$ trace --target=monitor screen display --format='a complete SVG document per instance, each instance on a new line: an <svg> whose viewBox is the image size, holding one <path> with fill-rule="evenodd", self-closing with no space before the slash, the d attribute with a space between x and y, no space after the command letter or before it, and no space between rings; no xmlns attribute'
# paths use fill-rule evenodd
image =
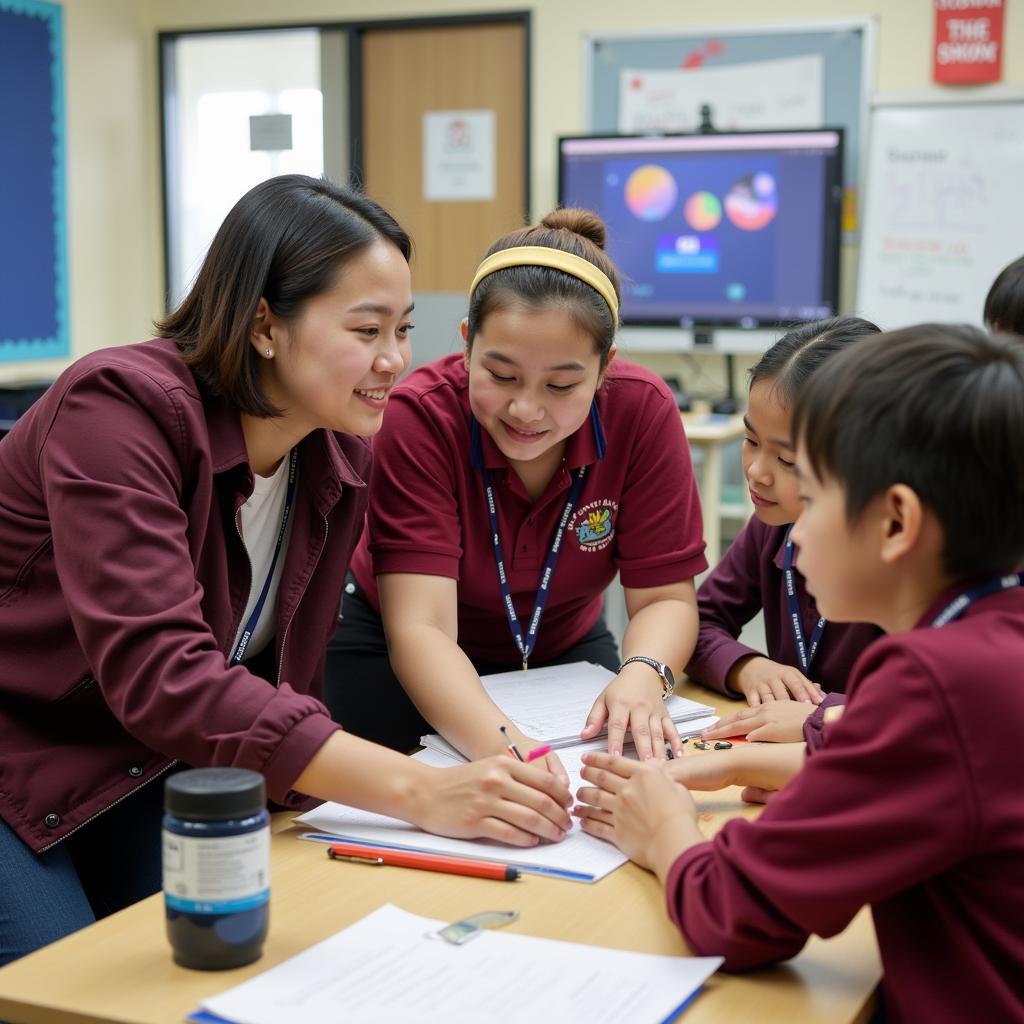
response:
<svg viewBox="0 0 1024 1024"><path fill-rule="evenodd" d="M838 268L842 197L842 130L822 130L659 136L569 137L559 139L559 198L562 205L588 208L602 216L608 231L607 250L622 276L622 321L635 324L738 325L746 328L833 316L838 306Z"/></svg>

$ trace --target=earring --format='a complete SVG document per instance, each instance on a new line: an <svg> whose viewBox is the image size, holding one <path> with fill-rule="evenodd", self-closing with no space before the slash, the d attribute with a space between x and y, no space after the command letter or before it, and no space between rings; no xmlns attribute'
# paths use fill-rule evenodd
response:
<svg viewBox="0 0 1024 1024"><path fill-rule="evenodd" d="M273 357L273 350L267 347L266 352L266 358L268 358L269 359Z"/></svg>

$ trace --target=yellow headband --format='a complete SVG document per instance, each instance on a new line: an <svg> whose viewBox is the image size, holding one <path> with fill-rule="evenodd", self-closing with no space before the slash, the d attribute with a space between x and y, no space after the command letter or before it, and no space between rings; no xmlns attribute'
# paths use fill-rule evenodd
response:
<svg viewBox="0 0 1024 1024"><path fill-rule="evenodd" d="M486 258L479 266L470 288L470 299L482 280L496 271L516 266L540 266L560 270L584 282L598 292L610 309L614 325L618 326L618 303L614 288L608 276L596 266L583 258L565 251L542 246L520 246L499 251Z"/></svg>

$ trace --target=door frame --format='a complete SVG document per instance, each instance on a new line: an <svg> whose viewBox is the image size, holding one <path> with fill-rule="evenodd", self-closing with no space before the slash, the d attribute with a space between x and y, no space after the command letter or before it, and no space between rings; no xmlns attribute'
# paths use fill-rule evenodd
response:
<svg viewBox="0 0 1024 1024"><path fill-rule="evenodd" d="M363 74L363 36L369 31L468 26L491 24L510 24L522 26L524 36L523 101L524 122L522 214L528 221L531 208L531 156L532 126L531 89L531 16L529 11L519 11L469 15L388 19L359 22L351 26L349 32L349 120L351 139L350 165L352 174L361 181L363 177L364 126L362 78Z"/></svg>
<svg viewBox="0 0 1024 1024"><path fill-rule="evenodd" d="M160 139L160 174L163 244L163 271L165 308L169 302L170 290L169 274L171 265L170 204L170 187L173 181L177 140L171 137L173 122L171 112L177 99L173 55L176 42L183 37L219 34L233 34L294 29L310 29L345 32L348 44L348 119L350 135L349 174L352 180L361 181L363 177L364 128L362 74L363 70L362 47L364 33L375 30L469 26L503 23L521 26L524 34L523 60L524 101L523 180L522 212L525 220L529 219L531 207L531 170L532 136L531 78L532 58L531 12L527 10L473 14L345 20L308 20L269 24L242 24L212 28L177 29L158 32L158 92Z"/></svg>

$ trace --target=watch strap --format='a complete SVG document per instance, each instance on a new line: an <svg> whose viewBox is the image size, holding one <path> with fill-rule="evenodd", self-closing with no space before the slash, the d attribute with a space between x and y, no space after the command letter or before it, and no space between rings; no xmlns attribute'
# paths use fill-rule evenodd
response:
<svg viewBox="0 0 1024 1024"><path fill-rule="evenodd" d="M658 673L662 680L663 688L662 700L666 700L674 693L675 683L673 673L667 664L649 656L641 655L634 655L623 660L619 667L619 672L627 665L634 662L641 662L650 666Z"/></svg>

